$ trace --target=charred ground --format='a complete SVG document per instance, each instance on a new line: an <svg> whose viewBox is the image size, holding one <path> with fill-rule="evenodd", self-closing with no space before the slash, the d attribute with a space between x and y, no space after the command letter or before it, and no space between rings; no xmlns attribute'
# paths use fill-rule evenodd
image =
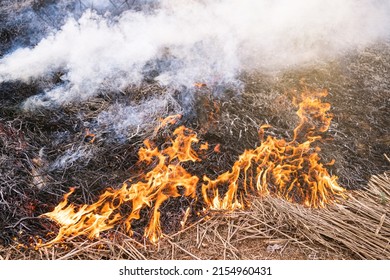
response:
<svg viewBox="0 0 390 280"><path fill-rule="evenodd" d="M363 189L372 175L381 174L389 170L390 162L385 156L390 156L390 43L378 43L364 49L350 52L331 61L314 63L299 68L291 67L276 73L243 73L241 77L244 89L219 91L206 85L199 88L174 90L163 88L146 78L142 86L128 89L120 93L104 92L82 104L70 104L61 108L26 111L20 107L26 99L43 91L44 85L61 83L61 73L53 74L52 79L37 82L25 83L17 81L0 83L0 238L3 246L9 246L17 235L19 241L26 244L35 242L37 238L46 238L44 234L56 230L56 226L38 216L53 209L72 186L78 187L71 199L77 204L91 203L108 187L117 187L130 177L136 177L145 170L136 165L138 150L145 139L149 138L161 147L168 141L175 125L154 133L157 121L141 130L130 128L130 133L125 137L119 137L107 127L96 127L96 119L99 114L111 106L119 103L136 106L156 96L169 96L165 114L157 117L164 118L181 106L183 117L176 125L184 125L198 131L198 137L210 144L204 164L187 166L191 172L198 175L205 174L212 178L229 169L240 154L246 149L254 148L259 142L258 132L259 126L266 123L273 126L266 133L288 139L292 139L292 131L298 121L292 100L305 88L314 89L328 89L329 95L324 99L331 104L331 111L334 116L331 127L321 144L323 163L336 159L331 172L339 177L339 184L348 189ZM20 39L28 40L27 31L31 28L16 24L8 25L2 24L0 28L0 55L4 55L17 45L31 44ZM180 229L181 212L192 202L184 199L169 200L163 207L162 228L169 235ZM73 160L71 154L61 165L55 163L70 150L83 152L85 156ZM9 22L7 11L1 8L0 22ZM134 236L142 241L142 229ZM95 141L88 138L88 131L94 133ZM43 9L38 0L33 9ZM139 228L143 228L144 219L139 219ZM222 226L212 222L210 228ZM363 257L354 255L348 257Z"/></svg>

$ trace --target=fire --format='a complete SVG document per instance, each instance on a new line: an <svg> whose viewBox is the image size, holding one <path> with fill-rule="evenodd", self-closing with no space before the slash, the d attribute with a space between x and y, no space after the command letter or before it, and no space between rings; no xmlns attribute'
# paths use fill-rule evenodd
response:
<svg viewBox="0 0 390 280"><path fill-rule="evenodd" d="M172 115L167 117L163 119L160 119L160 123L159 124L155 129L153 135L155 135L162 129L168 126L168 125L172 125L177 123L182 117L182 115L180 114L175 114L177 115Z"/></svg>
<svg viewBox="0 0 390 280"><path fill-rule="evenodd" d="M139 161L147 164L154 165L153 169L145 174L144 179L132 185L130 181L122 184L120 190L109 189L104 192L95 204L78 207L68 203L68 197L73 193L74 189L64 196L64 200L51 212L43 215L55 221L61 226L57 237L46 245L53 244L61 240L64 236L85 235L90 239L99 237L100 232L113 228L118 222L122 221L128 234L132 234L131 225L132 221L140 218L140 211L147 206L152 212L149 224L145 231L145 237L149 238L152 242L156 242L161 235L159 206L169 198L181 196L194 197L199 178L188 173L180 164L187 161L199 161L198 157L191 145L199 141L193 131L181 126L174 131L176 138L172 141L172 145L160 151L147 139L144 143L145 147L139 150ZM131 206L131 210L126 217L121 216L120 211L121 206L129 202Z"/></svg>
<svg viewBox="0 0 390 280"><path fill-rule="evenodd" d="M195 82L194 87L199 88L203 88L207 87L207 84L203 83L198 83L200 82L196 83Z"/></svg>
<svg viewBox="0 0 390 280"><path fill-rule="evenodd" d="M84 141L91 143L91 144L95 142L96 136L95 134L90 132L88 128L85 131Z"/></svg>
<svg viewBox="0 0 390 280"><path fill-rule="evenodd" d="M123 183L120 189L107 189L94 204L77 206L68 201L69 196L74 192L73 188L52 212L42 215L58 223L60 227L57 237L42 246L52 245L70 236L86 236L91 239L99 237L100 233L119 225L123 225L126 232L132 236L132 223L140 218L142 209L149 209L149 221L143 236L155 244L162 235L160 220L160 207L167 199L178 197L187 197L203 206L203 211L214 210L231 210L247 207L250 203L249 197L273 195L292 202L301 203L308 207L323 207L340 197L344 197L345 190L338 185L336 176L330 174L324 165L320 161L320 148L313 145L329 127L332 117L329 113L330 105L321 101L322 97L326 96L326 91L311 93L304 91L297 113L301 121L294 130L294 138L290 141L270 136L264 137L268 125L260 126L259 133L262 141L260 145L254 149L247 150L239 157L230 170L213 179L204 175L202 179L190 173L183 167L185 162L201 162L198 152L208 149L208 143L201 143L195 132L188 128L181 126L176 129L168 146L160 150L149 140L144 141L144 147L139 150L139 162L151 169L136 183L130 179ZM157 129L177 122L179 115L165 118ZM190 208L186 208L181 225L184 226L190 213ZM130 210L123 211L125 204Z"/></svg>
<svg viewBox="0 0 390 280"><path fill-rule="evenodd" d="M202 180L206 182L202 186L202 196L211 209L229 209L242 208L247 202L247 197L250 193L262 196L272 194L292 202L298 202L310 207L323 207L337 196L343 196L344 189L338 185L336 176L331 176L320 160L319 153L320 147L312 147L313 143L322 138L319 134L328 130L332 117L327 113L330 108L330 104L321 102L320 98L327 95L326 91L314 93L306 91L302 94L302 101L297 112L300 122L294 130L294 138L290 141L269 136L264 140L265 129L270 127L264 124L259 131L259 135L263 138L260 146L253 150L246 150L233 165L232 170L219 175L214 181L206 176ZM221 197L219 187L224 184L228 185L226 193ZM239 194L241 180L243 193Z"/></svg>

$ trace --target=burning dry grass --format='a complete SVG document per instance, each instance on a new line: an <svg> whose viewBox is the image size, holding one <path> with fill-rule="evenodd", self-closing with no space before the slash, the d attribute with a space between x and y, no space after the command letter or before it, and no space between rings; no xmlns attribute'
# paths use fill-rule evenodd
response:
<svg viewBox="0 0 390 280"><path fill-rule="evenodd" d="M246 211L224 212L202 220L177 233L165 236L157 246L141 244L119 232L114 232L98 241L91 241L69 240L60 246L39 248L38 250L24 250L15 245L2 249L0 255L1 259L390 259L390 221L389 217L390 189L390 178L388 174L383 174L372 177L366 190L359 190L351 192L347 200L325 209L310 209L278 198L268 197L254 201L251 208Z"/></svg>
<svg viewBox="0 0 390 280"><path fill-rule="evenodd" d="M163 205L176 198L191 200L190 205L181 207L180 224L184 225L191 213L195 216L202 216L212 210L227 210L244 209L251 203L248 197L252 195L263 197L270 195L283 198L289 201L303 204L308 207L321 208L339 198L344 198L345 189L338 185L336 176L329 174L319 155L320 149L316 142L322 139L321 134L328 130L332 117L328 112L331 104L322 102L321 98L327 95L326 91L313 92L306 90L302 93L297 114L301 120L294 130L293 140L289 141L269 136L265 139L264 134L269 125L262 126L259 131L261 142L255 149L246 150L233 165L230 171L223 173L213 180L204 173L199 176L188 171L185 165L190 162L197 163L208 157L203 155L209 147L208 143L201 143L195 132L183 126L176 128L171 139L165 139L163 149L147 138L143 146L138 153L139 160L137 164L144 167L138 180L129 179L118 189L107 188L99 197L98 201L92 204L76 205L69 202L69 196L74 193L74 188L65 196L63 201L56 206L53 211L41 215L56 222L60 227L57 237L41 246L49 246L63 241L66 237L85 236L91 239L98 238L102 232L123 224L125 232L133 237L133 225L143 218L142 211L148 211L147 225L142 235L153 243L157 243L164 232L162 228L162 219ZM165 126L169 123L174 124L179 120L177 116L164 119L161 126Z"/></svg>
<svg viewBox="0 0 390 280"><path fill-rule="evenodd" d="M268 197L254 202L250 210L231 213L226 217L221 215L196 226L196 230L191 230L197 237L197 242L185 251L177 247L184 254L193 254L200 258L210 257L214 258L233 259L273 258L278 259L289 258L350 259L390 259L390 220L389 216L390 190L390 178L387 173L383 175L373 176L366 190L355 191L349 194L347 200L324 209L311 209L287 202L278 198ZM190 242L181 240L179 244L182 248L186 248ZM206 256L203 251L198 248L202 248L208 252Z"/></svg>
<svg viewBox="0 0 390 280"><path fill-rule="evenodd" d="M212 178L231 168L243 150L258 146L258 129L264 122L274 126L266 132L278 139L292 139L291 131L298 122L289 92L293 88L299 91L301 78L306 77L306 84L312 88L328 88L330 93L325 101L331 103L334 119L328 134L334 140L325 139L320 144L324 163L336 157L336 164L328 170L340 177L339 184L348 189L362 189L352 192L349 200L321 210L308 209L277 198L267 197L253 202L251 208L234 212L213 212L214 216L199 221L174 235L176 228L167 233L156 247L142 241L142 232L135 240L114 229L103 233L99 241L86 241L78 237L68 239L58 246L29 250L18 247L11 239L18 235L20 242L35 244L38 238L32 235L59 230L53 225L36 217L42 214L51 211L71 186L79 186L71 201L78 205L93 203L106 187L114 186L128 178L137 159L136 154L144 139L156 136L153 122L143 130L135 130L125 142L117 142L109 126L91 130L96 136L94 143L88 141L86 129L91 128L98 115L111 107L116 102L138 106L152 96L165 93L161 87L145 82L142 87L118 94L103 93L82 106L71 106L56 110L26 112L19 110L19 103L40 91L35 86L15 82L2 84L0 123L1 172L0 181L0 242L0 257L6 259L209 259L321 258L389 259L389 180L386 175L374 176L364 191L369 175L382 173L390 168L384 156L389 147L389 117L390 46L385 44L333 63L288 71L276 76L258 75L243 78L246 88L241 96L225 96L220 100L211 95L206 87L201 87L195 96L189 114L183 117L183 124L197 131L210 145L210 150L217 151L209 154L211 164L203 164L193 171L198 175L205 171ZM84 151L94 152L92 157L83 157L57 170L48 167L69 151ZM181 205L169 204L164 207L165 228L171 225L168 217L181 209ZM167 105L164 115L175 112L173 102ZM166 129L161 137L166 139L170 130ZM173 96L172 100L179 102L180 96Z"/></svg>

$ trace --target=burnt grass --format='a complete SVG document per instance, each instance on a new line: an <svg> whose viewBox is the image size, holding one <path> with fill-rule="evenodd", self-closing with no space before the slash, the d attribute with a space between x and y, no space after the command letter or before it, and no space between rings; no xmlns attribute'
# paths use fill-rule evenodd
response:
<svg viewBox="0 0 390 280"><path fill-rule="evenodd" d="M20 108L26 99L42 92L45 85L58 83L58 73L48 80L28 83L15 81L0 83L0 242L7 246L16 236L19 242L28 243L34 241L35 235L50 239L45 234L56 230L56 225L38 216L53 209L60 201L69 188L75 186L76 190L69 200L76 204L93 203L106 187L118 187L129 178L137 179L147 171L136 164L138 160L137 152L146 138L150 138L158 147L164 147L169 141L175 126L184 125L196 131L201 141L209 143L209 150L201 155L202 162L186 164L186 169L201 178L205 174L212 178L230 169L234 162L244 150L256 147L259 143L258 128L265 123L273 126L266 133L281 138L291 139L293 129L298 123L297 110L292 101L305 88L312 90L328 90L329 94L323 100L330 103L333 120L329 130L318 144L322 150L320 155L324 163L336 160L329 172L338 176L340 185L348 189L363 189L372 175L389 171L390 163L385 157L390 155L390 43L378 43L362 50L352 51L332 60L310 64L305 66L287 68L276 73L242 73L240 78L244 86L242 90L227 90L222 94L206 86L196 90L182 89L173 94L179 104L184 94L191 95L191 102L184 104L184 115L178 123L163 129L155 135L152 128L123 141L113 140L109 131L96 131L96 141L92 142L86 131L91 128L98 114L116 102L140 103L160 91L162 95L166 91L147 79L141 88L131 88L122 94L106 92L82 104L71 104L63 107L26 111ZM161 206L162 229L166 233L172 233L180 229L180 222L188 206L194 206L190 221L195 221L197 208L201 209L201 204L194 205L192 200L183 197L169 200ZM79 148L91 152L93 156L75 161L61 169L51 168L52 164L61 154L72 148ZM25 29L13 30L1 27L0 37L4 43L1 50L2 54ZM135 238L141 239L150 212L144 209L140 220L134 223Z"/></svg>

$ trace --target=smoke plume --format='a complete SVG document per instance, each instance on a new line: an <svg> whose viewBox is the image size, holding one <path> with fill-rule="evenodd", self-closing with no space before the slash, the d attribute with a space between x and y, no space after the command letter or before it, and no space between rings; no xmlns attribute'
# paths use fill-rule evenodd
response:
<svg viewBox="0 0 390 280"><path fill-rule="evenodd" d="M52 30L36 44L19 48L5 55L0 61L0 82L13 81L33 82L44 78L48 79L56 74L60 76L60 82L47 86L42 93L27 99L23 106L29 110L39 106L60 106L75 102L83 102L104 91L114 92L123 90L130 85L140 85L147 76L163 86L175 88L190 87L197 81L213 86L234 83L241 72L256 70L281 69L335 56L389 37L390 2L375 0L310 0L238 1L230 0L208 1L184 0L142 1L133 7L125 1L89 0L79 7L79 13L60 13L64 23L60 28ZM74 7L70 11L78 10Z"/></svg>

